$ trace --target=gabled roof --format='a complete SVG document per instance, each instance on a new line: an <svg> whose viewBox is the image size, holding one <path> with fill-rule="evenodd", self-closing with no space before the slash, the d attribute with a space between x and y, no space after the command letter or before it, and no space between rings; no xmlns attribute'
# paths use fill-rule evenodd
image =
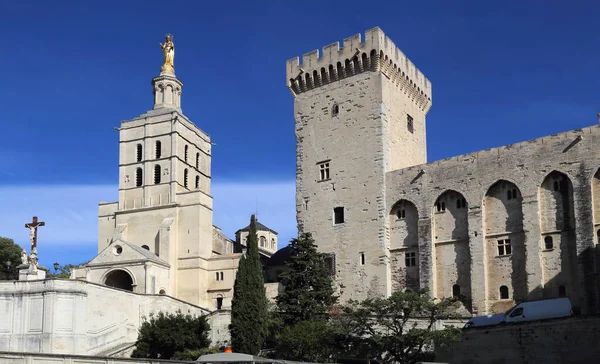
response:
<svg viewBox="0 0 600 364"><path fill-rule="evenodd" d="M155 254L146 249L118 238L103 250L86 265L120 263L126 261L150 261L165 266L170 267L169 263L159 257ZM121 253L117 254L113 250L119 245L122 249Z"/></svg>
<svg viewBox="0 0 600 364"><path fill-rule="evenodd" d="M256 221L256 227L257 231L269 231L272 233L277 235L278 233L262 224L260 222ZM250 225L249 225L244 228L238 230L235 234L239 233L237 232L242 232L249 231L250 229Z"/></svg>

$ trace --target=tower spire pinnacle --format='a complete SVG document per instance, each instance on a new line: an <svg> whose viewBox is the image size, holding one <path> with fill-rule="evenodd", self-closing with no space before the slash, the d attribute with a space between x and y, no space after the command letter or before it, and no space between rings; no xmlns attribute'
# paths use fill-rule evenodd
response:
<svg viewBox="0 0 600 364"><path fill-rule="evenodd" d="M183 84L175 75L174 62L175 49L171 34L167 34L165 37L165 43L159 43L160 46L163 52L163 64L161 67L161 72L159 76L153 78L152 83L154 91L154 105L153 109L169 108L181 110L181 91Z"/></svg>

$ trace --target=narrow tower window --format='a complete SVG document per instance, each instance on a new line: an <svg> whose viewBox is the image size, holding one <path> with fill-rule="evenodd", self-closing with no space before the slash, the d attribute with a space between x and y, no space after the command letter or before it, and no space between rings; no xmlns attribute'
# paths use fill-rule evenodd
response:
<svg viewBox="0 0 600 364"><path fill-rule="evenodd" d="M142 186L143 180L143 175L142 168L137 168L136 171L136 187L138 187Z"/></svg>
<svg viewBox="0 0 600 364"><path fill-rule="evenodd" d="M157 159L161 158L161 143L160 141L156 141L155 146L155 158Z"/></svg>
<svg viewBox="0 0 600 364"><path fill-rule="evenodd" d="M453 285L452 292L453 297L459 297L460 295L460 286L458 284L454 284L456 285Z"/></svg>
<svg viewBox="0 0 600 364"><path fill-rule="evenodd" d="M407 128L410 133L413 133L414 131L414 127L413 120L412 116L408 115L407 116Z"/></svg>
<svg viewBox="0 0 600 364"><path fill-rule="evenodd" d="M509 292L508 287L503 285L503 286L500 287L499 291L500 295L500 299L508 299L509 297Z"/></svg>
<svg viewBox="0 0 600 364"><path fill-rule="evenodd" d="M339 224L344 223L344 207L335 207L334 210L334 222L335 224Z"/></svg>
<svg viewBox="0 0 600 364"><path fill-rule="evenodd" d="M216 300L216 308L217 310L221 310L222 308L223 301L223 297L217 297Z"/></svg>
<svg viewBox="0 0 600 364"><path fill-rule="evenodd" d="M200 177L198 176L196 176L195 181L195 189L199 189L200 181Z"/></svg>
<svg viewBox="0 0 600 364"><path fill-rule="evenodd" d="M547 236L544 238L545 248L546 250L550 250L553 249L553 240L552 236Z"/></svg>
<svg viewBox="0 0 600 364"><path fill-rule="evenodd" d="M187 162L188 160L188 149L189 149L188 145L185 145L184 150L184 161Z"/></svg>
<svg viewBox="0 0 600 364"><path fill-rule="evenodd" d="M161 168L159 165L155 165L154 170L154 184L160 184L161 180Z"/></svg>
<svg viewBox="0 0 600 364"><path fill-rule="evenodd" d="M566 297L566 287L561 285L560 287L559 285L559 297Z"/></svg>
<svg viewBox="0 0 600 364"><path fill-rule="evenodd" d="M142 161L142 144L137 144L136 149L136 161L138 162Z"/></svg>
<svg viewBox="0 0 600 364"><path fill-rule="evenodd" d="M188 168L184 169L184 187L187 188L188 188L188 169L186 169Z"/></svg>
<svg viewBox="0 0 600 364"><path fill-rule="evenodd" d="M200 153L197 153L196 156L196 169L198 169L199 171L200 159Z"/></svg>
<svg viewBox="0 0 600 364"><path fill-rule="evenodd" d="M339 106L336 102L332 107L332 117L334 117L338 116L339 112Z"/></svg>
<svg viewBox="0 0 600 364"><path fill-rule="evenodd" d="M360 263L361 265L365 265L365 261L366 261L365 257L365 253L360 253Z"/></svg>

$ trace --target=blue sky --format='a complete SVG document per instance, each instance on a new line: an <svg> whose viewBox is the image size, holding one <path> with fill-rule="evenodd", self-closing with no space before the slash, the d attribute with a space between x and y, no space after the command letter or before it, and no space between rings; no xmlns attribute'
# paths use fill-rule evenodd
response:
<svg viewBox="0 0 600 364"><path fill-rule="evenodd" d="M112 128L152 108L151 78L158 74L162 59L158 44L167 32L173 33L176 46L176 75L184 82L182 105L184 112L214 140L212 167L215 221L231 238L235 229L245 226L258 205L260 221L280 233L280 247L296 234L294 195L295 145L292 97L285 87L285 61L378 25L433 83L433 106L427 117L428 157L430 161L595 124L600 106L598 15L599 1L394 1L375 3L356 1L240 1L218 2L192 1L44 1L4 0L0 20L0 32L3 36L0 67L3 71L0 100L3 137L0 147L0 233L26 246L28 237L24 224L35 214L48 223L40 232L40 256L43 263L76 263L93 257L96 251L97 202L117 200L118 133Z"/></svg>

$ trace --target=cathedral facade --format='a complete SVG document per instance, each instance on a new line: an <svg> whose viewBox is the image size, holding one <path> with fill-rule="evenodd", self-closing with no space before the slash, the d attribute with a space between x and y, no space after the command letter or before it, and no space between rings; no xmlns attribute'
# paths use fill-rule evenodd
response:
<svg viewBox="0 0 600 364"><path fill-rule="evenodd" d="M312 233L321 251L332 254L336 281L343 300L364 298L374 295L388 295L395 291L427 288L436 298L458 296L471 315L503 311L517 301L567 296L581 312L597 312L600 286L596 274L600 261L597 247L600 236L600 130L597 125L541 138L428 163L426 155L426 115L431 106L431 83L379 28L366 31L364 39L359 34L325 47L287 61L287 86L293 96L297 152L296 205L299 231Z"/></svg>

